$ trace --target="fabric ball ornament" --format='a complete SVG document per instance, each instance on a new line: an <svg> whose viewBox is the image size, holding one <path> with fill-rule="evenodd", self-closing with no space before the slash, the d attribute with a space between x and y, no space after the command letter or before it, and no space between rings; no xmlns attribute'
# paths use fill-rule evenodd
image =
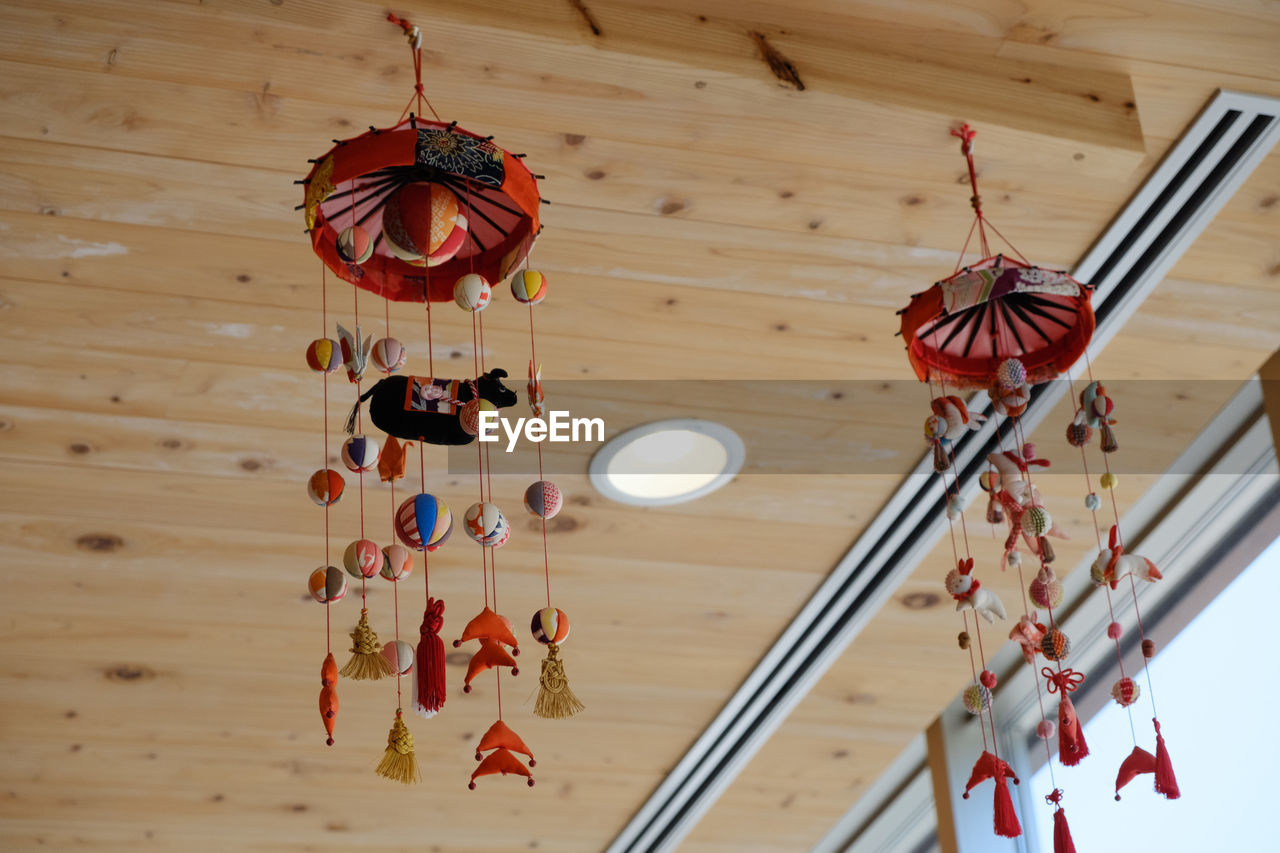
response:
<svg viewBox="0 0 1280 853"><path fill-rule="evenodd" d="M1100 486L1104 489L1114 489L1118 484L1118 478L1114 473L1106 472L1100 476Z"/></svg>
<svg viewBox="0 0 1280 853"><path fill-rule="evenodd" d="M570 630L570 624L567 615L559 609L549 607L537 611L533 616L531 623L531 631L534 639L543 644L562 643L566 640Z"/></svg>
<svg viewBox="0 0 1280 853"><path fill-rule="evenodd" d="M498 410L495 404L485 398L475 398L464 403L459 412L459 418L462 429L469 435L478 435L480 431L480 416L483 411L497 412Z"/></svg>
<svg viewBox="0 0 1280 853"><path fill-rule="evenodd" d="M322 603L332 603L341 600L346 594L348 587L346 577L341 570L333 566L326 567L322 566L314 570L309 577L308 585L309 593L315 601Z"/></svg>
<svg viewBox="0 0 1280 853"><path fill-rule="evenodd" d="M1139 698L1140 692L1139 686L1132 678L1124 677L1115 682L1111 690L1111 694L1114 700L1120 705L1126 707L1133 704Z"/></svg>
<svg viewBox="0 0 1280 853"><path fill-rule="evenodd" d="M544 300L547 290L547 284L545 276L538 271L526 269L515 273L510 280L511 291L514 298L522 304L536 305Z"/></svg>
<svg viewBox="0 0 1280 853"><path fill-rule="evenodd" d="M339 343L329 338L314 339L308 346L305 357L307 364L312 370L329 374L337 371L344 364Z"/></svg>
<svg viewBox="0 0 1280 853"><path fill-rule="evenodd" d="M1052 520L1048 512L1042 507L1033 506L1026 510L1021 519L1021 531L1029 537L1041 537L1052 527Z"/></svg>
<svg viewBox="0 0 1280 853"><path fill-rule="evenodd" d="M990 708L991 698L991 691L980 683L971 683L962 693L962 703L966 711L973 715L978 715Z"/></svg>
<svg viewBox="0 0 1280 853"><path fill-rule="evenodd" d="M415 261L439 250L454 230L459 214L458 197L448 188L436 183L416 182L406 185L389 196L383 207L383 234L389 250L402 260Z"/></svg>
<svg viewBox="0 0 1280 853"><path fill-rule="evenodd" d="M394 640L385 644L380 653L390 664L395 672L401 675L408 674L413 668L415 656L414 649L407 641L399 640Z"/></svg>
<svg viewBox="0 0 1280 853"><path fill-rule="evenodd" d="M339 501L344 491L345 482L341 474L335 470L326 468L318 470L312 474L308 481L307 488L308 495L317 505L324 506L333 505Z"/></svg>
<svg viewBox="0 0 1280 853"><path fill-rule="evenodd" d="M924 434L925 438L932 441L937 440L942 440L948 428L948 424L946 420L943 416L934 414L927 417L924 423Z"/></svg>
<svg viewBox="0 0 1280 853"><path fill-rule="evenodd" d="M1057 629L1050 629L1045 635L1041 642L1041 649L1044 655L1048 660L1057 662L1064 661L1070 652L1070 640L1064 633Z"/></svg>
<svg viewBox="0 0 1280 853"><path fill-rule="evenodd" d="M1037 724L1036 731L1037 736L1046 741L1052 739L1056 734L1056 723L1050 720L1043 720Z"/></svg>
<svg viewBox="0 0 1280 853"><path fill-rule="evenodd" d="M409 576L413 566L412 553L404 545L395 544L386 547L383 551L383 565L378 573L385 579L395 582Z"/></svg>
<svg viewBox="0 0 1280 853"><path fill-rule="evenodd" d="M1045 573L1041 572L1029 585L1029 595L1031 599L1037 606L1050 609L1058 607L1063 600L1064 592L1062 585L1054 576L1045 577Z"/></svg>
<svg viewBox="0 0 1280 853"><path fill-rule="evenodd" d="M362 264L372 256L374 249L374 245L367 231L358 225L345 228L340 232L336 240L336 248L340 258L345 262L353 264Z"/></svg>
<svg viewBox="0 0 1280 853"><path fill-rule="evenodd" d="M504 516L496 504L489 502L482 502L471 505L466 512L464 522L467 534L474 540L487 547L499 547L504 544L509 534L509 526Z"/></svg>
<svg viewBox="0 0 1280 853"><path fill-rule="evenodd" d="M1100 508L1101 504L1100 498L1096 493L1090 492L1085 498L1084 504L1087 510L1092 511L1096 511Z"/></svg>
<svg viewBox="0 0 1280 853"><path fill-rule="evenodd" d="M1027 371L1022 362L1015 358L1009 358L1000 363L996 372L996 381L1004 390L1015 390L1027 382Z"/></svg>
<svg viewBox="0 0 1280 853"><path fill-rule="evenodd" d="M459 278L454 286L454 299L456 304L465 310L472 312L478 312L487 307L492 297L492 288L490 283L483 277L475 273L469 273Z"/></svg>
<svg viewBox="0 0 1280 853"><path fill-rule="evenodd" d="M452 530L452 514L446 503L436 496L426 493L421 493L405 500L397 510L394 522L395 531L400 541L413 550L434 551L446 542Z"/></svg>
<svg viewBox="0 0 1280 853"><path fill-rule="evenodd" d="M983 491L988 492L998 491L1000 488L1000 475L997 471L987 470L980 473L979 480L979 484Z"/></svg>
<svg viewBox="0 0 1280 853"><path fill-rule="evenodd" d="M383 373L390 374L394 373L403 367L406 361L407 354L401 342L394 338L388 337L376 340L371 351L371 358L376 369Z"/></svg>
<svg viewBox="0 0 1280 853"><path fill-rule="evenodd" d="M535 482L528 487L524 494L523 503L527 511L534 516L546 519L554 518L562 508L563 500L562 494L556 485L549 481L541 480Z"/></svg>
<svg viewBox="0 0 1280 853"><path fill-rule="evenodd" d="M379 446L377 442L364 435L353 435L344 441L341 451L341 457L345 466L352 472L366 472L376 468L379 456Z"/></svg>
<svg viewBox="0 0 1280 853"><path fill-rule="evenodd" d="M1066 432L1066 438L1068 443L1074 447L1079 447L1087 445L1092 437L1092 429L1085 423L1073 423L1068 425Z"/></svg>
<svg viewBox="0 0 1280 853"><path fill-rule="evenodd" d="M1123 635L1123 627L1120 623L1112 621L1108 626L1107 631L1108 638L1114 640L1119 640Z"/></svg>
<svg viewBox="0 0 1280 853"><path fill-rule="evenodd" d="M384 562L383 552L376 543L368 539L359 539L351 542L344 551L343 562L345 569L352 577L363 578L371 578L378 574Z"/></svg>

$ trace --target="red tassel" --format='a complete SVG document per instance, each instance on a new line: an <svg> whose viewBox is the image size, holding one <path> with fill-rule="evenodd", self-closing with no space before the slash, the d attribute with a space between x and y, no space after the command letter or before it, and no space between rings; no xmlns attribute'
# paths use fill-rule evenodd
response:
<svg viewBox="0 0 1280 853"><path fill-rule="evenodd" d="M1009 838L1017 837L1021 834L1022 830L1015 811L1005 776L1002 774L995 777L994 808L994 823L995 833L999 836Z"/></svg>
<svg viewBox="0 0 1280 853"><path fill-rule="evenodd" d="M420 629L420 641L416 650L416 693L414 707L419 714L428 718L435 715L446 701L445 652L443 642L439 635L443 622L443 601L429 597Z"/></svg>
<svg viewBox="0 0 1280 853"><path fill-rule="evenodd" d="M1079 764L1083 758L1089 755L1089 750L1083 734L1082 727L1070 698L1064 694L1059 702L1059 759L1064 766L1074 766Z"/></svg>
<svg viewBox="0 0 1280 853"><path fill-rule="evenodd" d="M1076 853L1076 851L1064 811L1059 805L1054 814L1054 826L1053 835L1054 853Z"/></svg>
<svg viewBox="0 0 1280 853"><path fill-rule="evenodd" d="M1156 734L1156 742L1155 791L1172 800L1180 798L1180 792L1165 742L1162 736L1159 721L1153 718Z"/></svg>

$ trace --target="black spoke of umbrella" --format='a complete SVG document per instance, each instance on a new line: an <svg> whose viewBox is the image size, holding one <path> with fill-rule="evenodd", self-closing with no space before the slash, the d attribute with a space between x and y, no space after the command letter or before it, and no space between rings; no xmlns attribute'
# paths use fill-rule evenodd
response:
<svg viewBox="0 0 1280 853"><path fill-rule="evenodd" d="M934 324L927 334L935 334L944 327L960 319L965 316L965 312L962 311L948 314Z"/></svg>
<svg viewBox="0 0 1280 853"><path fill-rule="evenodd" d="M512 208L485 194L489 192L501 193L500 190L491 189L468 179L451 175L441 178L441 182L452 189L467 196L472 196L502 210L507 213L519 217L523 215L519 210Z"/></svg>
<svg viewBox="0 0 1280 853"><path fill-rule="evenodd" d="M991 347L993 354L998 354L1000 350L1000 344L998 330L998 325L999 313L997 304L993 305L989 314L990 321L989 325L991 341Z"/></svg>
<svg viewBox="0 0 1280 853"><path fill-rule="evenodd" d="M1022 301L1028 305L1035 305L1045 309L1061 311L1069 315L1075 314L1075 310L1074 306L1063 304L1035 294L1022 294Z"/></svg>
<svg viewBox="0 0 1280 853"><path fill-rule="evenodd" d="M334 200L344 198L353 194L367 192L373 190L378 190L388 185L402 180L401 176L391 176L375 181L365 182L351 189L344 190L330 194L324 199L324 203Z"/></svg>
<svg viewBox="0 0 1280 853"><path fill-rule="evenodd" d="M1042 338L1046 344L1051 344L1052 340L1046 335L1024 311L1021 306L1014 303L1008 303L1011 311L1016 314Z"/></svg>
<svg viewBox="0 0 1280 853"><path fill-rule="evenodd" d="M983 302L978 310L976 319L972 325L968 339L965 344L963 351L963 356L968 359L972 347L983 324L990 302Z"/></svg>
<svg viewBox="0 0 1280 853"><path fill-rule="evenodd" d="M1051 314L1035 304L1028 302L1022 306L1025 310L1038 316L1065 329L1071 329L1071 324Z"/></svg>
<svg viewBox="0 0 1280 853"><path fill-rule="evenodd" d="M1013 336L1019 348L1019 353L1026 353L1027 348L1017 328L1009 314L1009 309L1006 303L1002 301L998 303L1006 327Z"/></svg>
<svg viewBox="0 0 1280 853"><path fill-rule="evenodd" d="M359 217L358 224L362 226L376 213L382 208L390 197L396 191L409 182L407 180L400 184L391 186L382 191L378 194L361 200L357 206L366 202L372 197L373 201L372 207Z"/></svg>
<svg viewBox="0 0 1280 853"><path fill-rule="evenodd" d="M474 230L469 227L468 230L468 236L478 249L481 254L487 250L483 243L479 241Z"/></svg>
<svg viewBox="0 0 1280 853"><path fill-rule="evenodd" d="M967 323L973 316L973 309L965 309L964 311L958 312L955 316L963 318L963 322L956 323L941 345L936 348L940 351L944 350L957 336L962 331L966 328Z"/></svg>

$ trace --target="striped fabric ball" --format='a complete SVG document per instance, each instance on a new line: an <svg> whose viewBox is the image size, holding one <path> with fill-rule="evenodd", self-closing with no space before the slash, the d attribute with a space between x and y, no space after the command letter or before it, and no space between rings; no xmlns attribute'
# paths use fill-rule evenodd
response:
<svg viewBox="0 0 1280 853"><path fill-rule="evenodd" d="M990 708L991 698L991 691L979 683L971 683L963 692L961 698L964 709L973 715L977 715Z"/></svg>
<svg viewBox="0 0 1280 853"><path fill-rule="evenodd" d="M1139 685L1130 678L1124 677L1115 682L1111 690L1111 694L1114 700L1121 706L1128 706L1136 702L1140 695L1140 690Z"/></svg>
<svg viewBox="0 0 1280 853"><path fill-rule="evenodd" d="M1030 507L1023 515L1021 521L1021 531L1029 537L1037 537L1042 536L1052 527L1052 519L1048 512L1042 507Z"/></svg>
<svg viewBox="0 0 1280 853"><path fill-rule="evenodd" d="M447 541L452 529L452 512L442 499L427 493L421 493L405 500L397 511L394 524L397 537L408 547L418 551L434 551Z"/></svg>
<svg viewBox="0 0 1280 853"><path fill-rule="evenodd" d="M492 286L485 278L475 273L469 273L459 278L454 286L454 295L455 303L460 307L470 312L479 312L488 306L492 297Z"/></svg>
<svg viewBox="0 0 1280 853"><path fill-rule="evenodd" d="M482 412L498 412L497 405L486 399L480 398L470 400L463 404L459 412L460 427L469 435L478 435L480 430L480 416Z"/></svg>
<svg viewBox="0 0 1280 853"><path fill-rule="evenodd" d="M548 519L555 517L562 508L563 500L562 494L556 485L549 481L541 480L535 482L528 487L524 494L523 503L527 511L537 517Z"/></svg>
<svg viewBox="0 0 1280 853"><path fill-rule="evenodd" d="M307 492L312 501L321 506L333 505L339 501L344 491L345 482L341 474L335 470L326 468L318 470L312 474L308 481Z"/></svg>
<svg viewBox="0 0 1280 853"><path fill-rule="evenodd" d="M412 553L402 545L395 544L386 547L383 551L383 563L379 573L384 579L395 582L403 579L409 576L413 568Z"/></svg>
<svg viewBox="0 0 1280 853"><path fill-rule="evenodd" d="M1041 642L1041 649L1045 657L1051 661L1064 661L1069 654L1071 645L1068 637L1057 628L1048 630Z"/></svg>
<svg viewBox="0 0 1280 853"><path fill-rule="evenodd" d="M1029 585L1029 597L1037 606L1050 609L1058 607L1063 600L1064 592L1062 585L1056 578L1050 575L1046 577L1043 571Z"/></svg>
<svg viewBox="0 0 1280 853"><path fill-rule="evenodd" d="M474 540L487 547L500 547L509 538L509 525L497 505L490 502L475 503L466 511L464 522L467 534Z"/></svg>
<svg viewBox="0 0 1280 853"><path fill-rule="evenodd" d="M384 562L383 552L376 543L368 539L359 539L351 542L344 551L343 562L345 570L353 577L360 578L371 578L378 574Z"/></svg>
<svg viewBox="0 0 1280 853"><path fill-rule="evenodd" d="M341 600L346 594L348 587L346 577L341 570L333 566L326 567L322 566L314 570L309 577L308 590L313 599L321 603L332 603Z"/></svg>
<svg viewBox="0 0 1280 853"><path fill-rule="evenodd" d="M533 616L531 623L531 631L534 639L543 644L562 643L566 640L570 630L570 623L566 614L558 609L549 607L537 611Z"/></svg>
<svg viewBox="0 0 1280 853"><path fill-rule="evenodd" d="M401 675L408 674L413 668L415 656L413 647L405 640L394 640L385 644L380 653L391 665L396 672Z"/></svg>
<svg viewBox="0 0 1280 853"><path fill-rule="evenodd" d="M341 451L341 457L345 466L352 472L366 472L376 468L379 456L379 447L377 442L364 435L353 435L344 441Z"/></svg>
<svg viewBox="0 0 1280 853"><path fill-rule="evenodd" d="M313 370L328 374L336 371L342 366L343 362L340 345L334 340L327 338L312 340L306 351L306 363Z"/></svg>
<svg viewBox="0 0 1280 853"><path fill-rule="evenodd" d="M547 290L547 282L545 276L538 271L527 269L515 273L510 280L511 291L514 298L522 304L536 305L544 300Z"/></svg>
<svg viewBox="0 0 1280 853"><path fill-rule="evenodd" d="M374 245L367 231L363 228L357 225L345 228L339 234L336 240L336 248L340 258L345 262L355 264L363 264L373 255Z"/></svg>
<svg viewBox="0 0 1280 853"><path fill-rule="evenodd" d="M407 354L402 344L396 338L384 337L375 342L371 351L371 359L376 369L383 373L390 374L394 373L403 367L406 361Z"/></svg>

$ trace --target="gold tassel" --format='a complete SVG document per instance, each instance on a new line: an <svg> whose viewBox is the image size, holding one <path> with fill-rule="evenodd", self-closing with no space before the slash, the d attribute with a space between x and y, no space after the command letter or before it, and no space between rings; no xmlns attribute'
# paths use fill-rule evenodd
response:
<svg viewBox="0 0 1280 853"><path fill-rule="evenodd" d="M356 680L375 680L395 675L395 670L390 661L381 654L382 646L367 620L367 609L362 609L360 619L356 627L350 634L353 644L351 650L352 656L339 672L342 676Z"/></svg>
<svg viewBox="0 0 1280 853"><path fill-rule="evenodd" d="M403 721L401 708L397 710L394 722L388 736L388 743L382 759L376 770L379 776L406 784L418 783L420 778L415 756L413 736Z"/></svg>
<svg viewBox="0 0 1280 853"><path fill-rule="evenodd" d="M541 666L540 688L534 711L536 716L549 719L567 719L586 708L569 687L562 663L558 657L558 645L552 642L548 647L548 653Z"/></svg>

